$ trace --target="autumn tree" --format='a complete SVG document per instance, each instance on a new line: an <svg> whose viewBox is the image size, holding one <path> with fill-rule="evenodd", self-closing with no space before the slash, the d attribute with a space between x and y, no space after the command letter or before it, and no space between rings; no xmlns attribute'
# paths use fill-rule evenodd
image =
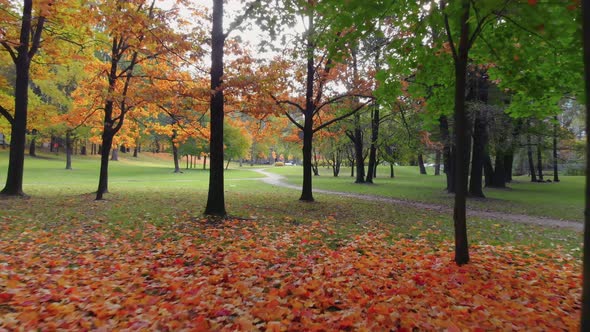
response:
<svg viewBox="0 0 590 332"><path fill-rule="evenodd" d="M5 22L9 27L21 27L17 30L3 30L0 39L0 43L11 58L14 64L16 74L14 88L14 109L13 114L8 106L0 106L0 112L11 125L11 140L8 171L6 184L0 194L10 196L24 196L23 188L24 158L26 138L31 61L41 46L41 38L46 19L51 12L52 1L40 1L35 7L32 0L24 0L21 15L17 13L18 8L13 8L9 2L0 3L3 7L1 20ZM19 18L20 23L14 22L15 18Z"/></svg>
<svg viewBox="0 0 590 332"><path fill-rule="evenodd" d="M96 197L99 201L108 190L108 167L110 154L115 136L122 128L128 113L135 109L140 109L144 101L136 88L137 84L146 79L145 73L142 69L159 60L166 54L172 53L177 54L180 62L190 39L175 32L171 27L176 17L176 11L166 11L155 7L155 1L114 1L106 1L99 6L93 8L93 18L100 29L96 33L101 45L110 45L108 49L97 49L98 61L94 69L99 73L87 81L88 95L100 96L100 98L92 97L86 99L102 100L103 104L102 108L101 163L99 181ZM97 109L95 103L90 103L89 112L93 112Z"/></svg>

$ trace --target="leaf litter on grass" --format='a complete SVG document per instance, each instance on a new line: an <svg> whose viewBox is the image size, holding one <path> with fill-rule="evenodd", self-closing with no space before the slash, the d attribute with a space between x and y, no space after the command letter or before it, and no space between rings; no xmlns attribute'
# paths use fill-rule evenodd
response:
<svg viewBox="0 0 590 332"><path fill-rule="evenodd" d="M228 221L215 227L204 221L190 221L164 227L147 222L141 229L124 229L114 231L97 223L53 230L35 229L9 232L13 226L9 220L1 220L3 232L13 234L0 240L0 325L3 329L44 330L132 330L251 331L422 330L522 330L527 331L576 330L579 317L581 286L580 266L575 258L556 251L531 250L525 247L472 245L470 264L458 268L452 261L452 243L427 241L428 233L413 239L395 237L387 231L372 227L345 239L336 230L337 219L298 224Z"/></svg>

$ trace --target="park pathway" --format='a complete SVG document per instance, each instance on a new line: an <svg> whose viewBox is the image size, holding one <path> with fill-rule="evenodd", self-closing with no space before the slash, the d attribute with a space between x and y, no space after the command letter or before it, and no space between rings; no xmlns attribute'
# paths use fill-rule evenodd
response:
<svg viewBox="0 0 590 332"><path fill-rule="evenodd" d="M519 223L529 224L550 227L554 227L570 229L583 232L583 223L574 221L555 219L544 217L533 216L493 211L488 211L468 209L467 214L468 216ZM413 207L419 209L429 210L452 215L453 211L450 207L442 205L405 200L387 197L327 190L315 189L312 192L360 199L369 201L389 203L393 204ZM286 182L284 177L280 175L268 172L263 169L253 169L253 171L258 172L266 177L258 179L270 185L297 190L301 190L301 186L293 185Z"/></svg>

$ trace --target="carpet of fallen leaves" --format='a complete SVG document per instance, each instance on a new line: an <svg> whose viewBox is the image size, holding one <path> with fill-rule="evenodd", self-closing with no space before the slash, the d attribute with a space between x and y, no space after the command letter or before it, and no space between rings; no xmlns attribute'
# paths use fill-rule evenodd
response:
<svg viewBox="0 0 590 332"><path fill-rule="evenodd" d="M248 221L228 221L222 224L210 225L203 221L187 221L168 228L156 227L149 223L135 230L118 230L105 227L99 223L14 232L9 216L0 220L0 230L4 235L0 242L0 327L9 330L86 330L235 331L331 331L335 330L380 331L444 330L449 331L523 330L527 331L576 330L579 319L581 275L577 260L557 252L535 252L519 247L472 246L472 263L461 267L453 264L451 243L435 243L419 239L393 239L396 235L374 229L343 239L335 247L333 221L300 224L286 223L276 226Z"/></svg>

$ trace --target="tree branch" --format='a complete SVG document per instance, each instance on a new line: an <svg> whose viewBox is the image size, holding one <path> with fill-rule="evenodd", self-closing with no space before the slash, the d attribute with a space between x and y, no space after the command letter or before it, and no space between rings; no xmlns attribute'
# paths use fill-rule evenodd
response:
<svg viewBox="0 0 590 332"><path fill-rule="evenodd" d="M304 127L300 124L286 111L284 112L285 114L292 123L297 126L300 130L304 130Z"/></svg>
<svg viewBox="0 0 590 332"><path fill-rule="evenodd" d="M38 50L40 45L42 30L43 32L43 26L45 22L45 17L42 16L38 18L38 19L34 34L32 37L32 41L31 48L28 53L28 56L30 60Z"/></svg>
<svg viewBox="0 0 590 332"><path fill-rule="evenodd" d="M12 123L13 125L14 119L8 110L6 109L2 106L0 106L0 114L4 116L12 126Z"/></svg>
<svg viewBox="0 0 590 332"><path fill-rule="evenodd" d="M364 103L359 105L351 111L345 114L322 124L313 130L314 133L330 125L335 122L339 121L345 118L354 114L370 103L372 101L368 101Z"/></svg>
<svg viewBox="0 0 590 332"><path fill-rule="evenodd" d="M444 23L448 41L449 41L451 50L452 50L452 54L455 61L459 60L458 59L458 56L453 39L452 34L450 27L448 15L444 12L446 8L446 1L441 1L441 8L443 11Z"/></svg>
<svg viewBox="0 0 590 332"><path fill-rule="evenodd" d="M18 62L17 61L17 56L16 54L10 45L6 41L2 41L0 44L7 50L11 57L14 63Z"/></svg>

